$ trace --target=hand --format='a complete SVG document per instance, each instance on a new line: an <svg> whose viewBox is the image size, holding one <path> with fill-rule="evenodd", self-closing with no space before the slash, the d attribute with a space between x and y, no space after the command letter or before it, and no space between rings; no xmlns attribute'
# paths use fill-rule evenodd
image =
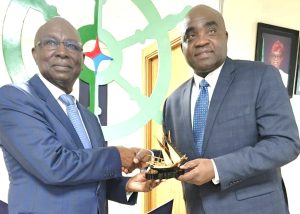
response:
<svg viewBox="0 0 300 214"><path fill-rule="evenodd" d="M196 160L189 161L184 164L185 165L180 166L181 169L188 170L184 174L178 177L178 180L197 185L201 185L206 183L212 180L215 177L212 160L208 159L194 159Z"/></svg>
<svg viewBox="0 0 300 214"><path fill-rule="evenodd" d="M131 148L134 149L136 151L136 155L133 160L134 164L135 162L136 168L140 168L141 169L146 167L150 164L146 163L149 162L151 160L152 156L152 154L150 150L137 148Z"/></svg>
<svg viewBox="0 0 300 214"><path fill-rule="evenodd" d="M126 192L148 192L152 190L154 188L158 186L161 182L161 180L147 180L145 177L145 173L140 173L130 178L128 181L126 185Z"/></svg>
<svg viewBox="0 0 300 214"><path fill-rule="evenodd" d="M117 146L116 148L118 149L120 156L122 167L122 171L126 173L131 172L136 168L135 163L133 161L136 155L136 150L127 148L122 146Z"/></svg>

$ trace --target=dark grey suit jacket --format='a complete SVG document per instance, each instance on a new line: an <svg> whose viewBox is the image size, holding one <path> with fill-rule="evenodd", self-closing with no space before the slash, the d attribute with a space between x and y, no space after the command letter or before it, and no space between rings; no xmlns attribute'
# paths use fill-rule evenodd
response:
<svg viewBox="0 0 300 214"><path fill-rule="evenodd" d="M10 85L0 88L0 138L10 181L8 202L9 208L9 213L14 214L21 213L48 214L64 213L69 214L97 214L97 209L100 214L106 213L107 200L111 199L123 203L134 204L136 200L136 194L132 195L128 203L126 197L125 188L128 178L121 178L121 163L119 154L116 148L106 148L106 144L97 118L84 107L77 103L92 144L93 149L84 149L77 134L70 121L58 103L36 74L26 85Z"/></svg>
<svg viewBox="0 0 300 214"><path fill-rule="evenodd" d="M191 120L190 101L193 78L183 84L166 100L164 108L164 119L163 123L165 133L170 130L173 141L178 149L190 159L203 158L213 158L215 162L220 178L220 185L210 183L200 186L183 183L184 195L187 212L191 214L239 214L243 213L260 214L279 214L288 213L287 206L284 196L280 167L295 159L300 151L298 131L287 91L282 82L279 72L274 67L257 62L234 60L227 58L221 72L211 99L205 131L203 149L205 154L201 157L197 152L193 138Z"/></svg>

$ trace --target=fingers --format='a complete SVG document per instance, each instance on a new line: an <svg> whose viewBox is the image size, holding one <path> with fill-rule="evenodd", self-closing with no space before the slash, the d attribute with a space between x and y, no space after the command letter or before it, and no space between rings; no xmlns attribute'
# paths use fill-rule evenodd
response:
<svg viewBox="0 0 300 214"><path fill-rule="evenodd" d="M152 153L150 150L138 148L128 148L121 146L117 146L118 152L119 150L122 166L122 171L127 174L128 173L132 172L133 170L137 168L141 169L146 167L150 164L147 163L150 161L152 157Z"/></svg>
<svg viewBox="0 0 300 214"><path fill-rule="evenodd" d="M122 172L126 173L127 175L129 172L130 171L126 168L122 166Z"/></svg>
<svg viewBox="0 0 300 214"><path fill-rule="evenodd" d="M197 185L201 185L211 181L215 176L212 160L208 159L196 159L194 160L186 163L184 167L186 169L184 174L178 177L178 180L186 182Z"/></svg>
<svg viewBox="0 0 300 214"><path fill-rule="evenodd" d="M146 167L144 166L148 164L146 162L150 161L152 156L152 152L150 150L144 149L138 149L133 161L134 161L135 164L139 164L142 167ZM136 149L135 147L134 149Z"/></svg>
<svg viewBox="0 0 300 214"><path fill-rule="evenodd" d="M147 192L151 191L159 185L162 181L160 180L152 180L148 181L149 183L149 187L147 188L149 188Z"/></svg>
<svg viewBox="0 0 300 214"><path fill-rule="evenodd" d="M122 165L122 171L125 173L129 173L133 171L134 169L139 168L144 168L148 166L148 164L147 162L151 160L152 154L150 150L143 149L137 148L128 148L121 146L119 146L115 148L117 148L120 154L120 157Z"/></svg>
<svg viewBox="0 0 300 214"><path fill-rule="evenodd" d="M185 165L180 166L181 169L192 169L198 166L199 164L199 162L196 158L195 160L189 161L184 164Z"/></svg>
<svg viewBox="0 0 300 214"><path fill-rule="evenodd" d="M152 184L150 184L149 187L149 191L150 191L156 187L158 185Z"/></svg>
<svg viewBox="0 0 300 214"><path fill-rule="evenodd" d="M177 178L179 181L183 181L188 182L192 180L193 180L193 179L195 176L196 171L197 170L193 169L189 171L184 173L185 174L181 175Z"/></svg>
<svg viewBox="0 0 300 214"><path fill-rule="evenodd" d="M133 160L136 154L135 151L125 147L119 146L115 148L117 148L118 149L120 156L122 168L122 171L126 173L133 171L136 168L134 162L133 164Z"/></svg>
<svg viewBox="0 0 300 214"><path fill-rule="evenodd" d="M180 168L185 170L185 173L177 178L177 179L181 181L190 182L194 179L197 174L197 167L198 167L200 163L198 162L201 162L197 159L191 161L189 161L184 164L185 165L180 166Z"/></svg>
<svg viewBox="0 0 300 214"><path fill-rule="evenodd" d="M152 190L158 186L161 182L161 180L147 180L145 177L145 173L139 173L128 180L128 182L126 186L126 191L129 192L148 192Z"/></svg>

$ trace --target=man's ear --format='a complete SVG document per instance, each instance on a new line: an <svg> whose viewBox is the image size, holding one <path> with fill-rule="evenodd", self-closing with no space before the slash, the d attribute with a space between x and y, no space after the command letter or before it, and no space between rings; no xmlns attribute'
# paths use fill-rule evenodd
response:
<svg viewBox="0 0 300 214"><path fill-rule="evenodd" d="M36 57L37 57L35 48L34 46L31 50L32 55L35 61L36 61Z"/></svg>

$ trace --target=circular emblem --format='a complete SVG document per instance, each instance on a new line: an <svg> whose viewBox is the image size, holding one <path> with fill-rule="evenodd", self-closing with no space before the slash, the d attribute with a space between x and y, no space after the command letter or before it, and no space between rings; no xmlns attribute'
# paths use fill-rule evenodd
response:
<svg viewBox="0 0 300 214"><path fill-rule="evenodd" d="M98 85L107 85L113 82L117 84L128 93L130 97L137 105L139 110L136 114L125 120L113 125L102 126L106 141L107 140L117 139L132 133L144 125L150 120L153 119L160 123L162 115L161 116L160 108L166 96L171 76L171 50L168 31L174 28L183 17L190 7L185 7L180 14L170 15L162 19L159 13L151 1L146 1L132 0L136 7L141 11L148 23L144 29L136 31L133 35L119 41L111 34L102 27L102 19L105 18L100 15L105 1L96 0L94 12L94 24L82 26L78 29L84 44L92 40L96 41L94 50L90 52L85 53L87 57L91 58L94 63L94 71L85 65L80 77L81 80L88 83L90 92L89 109L97 115L101 113L98 101ZM24 21L30 8L38 11L44 16L45 21L55 16L59 15L55 6L50 5L44 0L37 1L29 0L12 0L9 5L6 12L3 24L3 51L4 61L10 78L12 82L17 82L21 80L27 80L29 76L24 67L21 48L21 36ZM123 63L123 50L137 43L144 43L148 39L156 39L159 57L158 73L154 89L150 97L143 95L141 89L133 86L121 75L121 71ZM110 60L109 66L100 72L96 72L102 60ZM99 47L99 42L105 44L109 51L109 56L102 53ZM13 29L17 29L17 33L10 33L11 22L16 23ZM16 15L13 16L13 11L18 11L18 22L16 22Z"/></svg>

